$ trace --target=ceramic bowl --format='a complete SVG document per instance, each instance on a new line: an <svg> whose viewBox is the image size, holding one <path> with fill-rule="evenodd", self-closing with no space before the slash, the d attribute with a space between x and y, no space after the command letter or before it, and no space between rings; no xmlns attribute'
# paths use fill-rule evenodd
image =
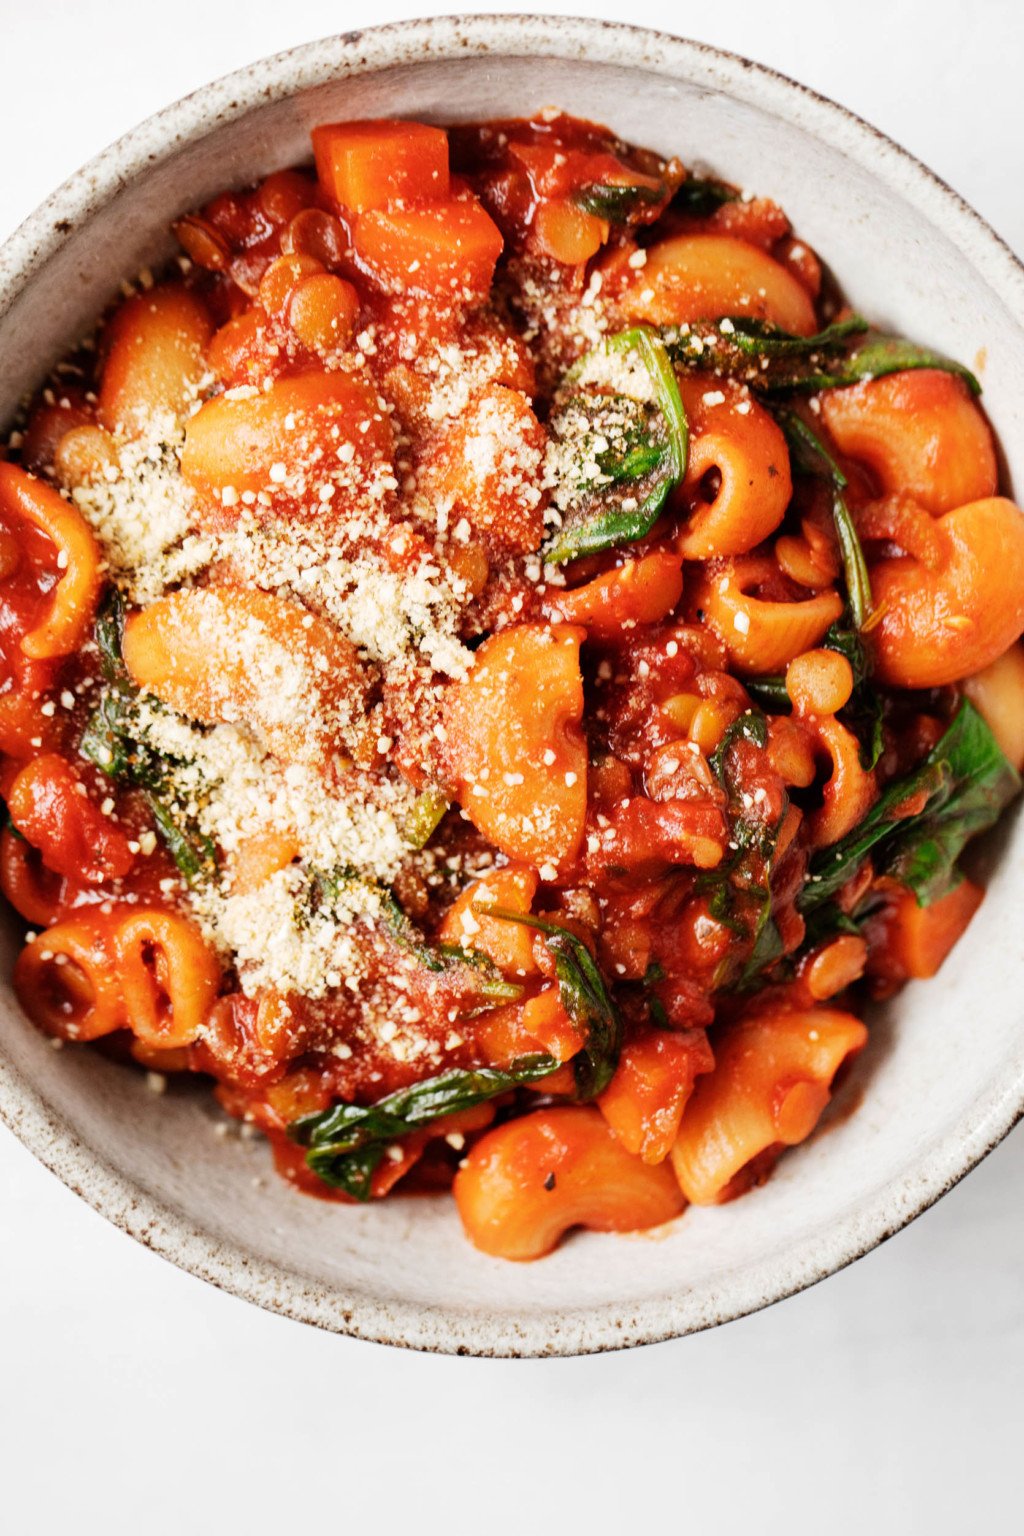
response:
<svg viewBox="0 0 1024 1536"><path fill-rule="evenodd" d="M653 1341L715 1325L775 1301L837 1270L910 1221L980 1160L1017 1120L1024 1105L1024 954L1018 922L1024 887L1021 824L1004 828L986 906L935 982L916 984L873 1019L871 1041L830 1120L757 1191L724 1209L694 1209L657 1236L578 1235L534 1266L504 1265L468 1247L451 1201L394 1197L379 1207L347 1209L299 1197L274 1178L264 1145L217 1133L218 1115L208 1094L174 1086L161 1098L148 1093L144 1078L81 1048L55 1052L20 1015L5 979L0 994L0 1115L52 1171L111 1221L183 1268L260 1305L331 1330L415 1348L488 1355L573 1354ZM975 213L910 156L844 110L771 71L691 42L603 22L515 16L426 20L330 38L253 65L190 96L129 133L59 189L0 251L0 418L89 325L122 278L169 254L168 222L216 192L307 157L309 127L327 118L402 115L445 121L523 114L550 104L608 123L628 139L674 154L778 199L866 314L974 364L983 374L985 401L1010 466L1024 465L1024 270ZM22 925L9 918L0 935L0 975L8 977Z"/></svg>

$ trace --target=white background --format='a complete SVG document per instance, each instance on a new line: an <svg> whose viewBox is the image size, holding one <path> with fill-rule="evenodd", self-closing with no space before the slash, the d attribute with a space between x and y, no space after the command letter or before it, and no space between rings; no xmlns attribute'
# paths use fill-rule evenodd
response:
<svg viewBox="0 0 1024 1536"><path fill-rule="evenodd" d="M939 1206L874 1254L805 1295L715 1332L629 1354L556 1362L494 1362L423 1357L331 1337L260 1312L172 1269L89 1212L0 1128L0 1530L32 1533L270 1531L503 1533L514 1531L724 1533L968 1533L1020 1528L1024 1349L1024 1132L1017 1133ZM579 0L576 9L670 29L762 60L845 103L907 145L968 199L1023 253L1024 8L1015 0L861 0L858 4L621 0L611 6ZM0 237L83 161L139 119L209 79L259 56L329 33L428 11L426 6L379 7L370 0L164 0L0 0Z"/></svg>

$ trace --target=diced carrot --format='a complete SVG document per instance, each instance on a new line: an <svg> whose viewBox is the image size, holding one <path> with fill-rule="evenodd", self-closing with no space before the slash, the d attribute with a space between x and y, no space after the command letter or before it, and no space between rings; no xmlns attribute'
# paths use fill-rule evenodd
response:
<svg viewBox="0 0 1024 1536"><path fill-rule="evenodd" d="M420 123L389 119L376 119L323 125L312 129L312 139L318 177L325 190L341 205L358 213L379 208L398 200L438 200L447 197L449 186L447 135L443 130Z"/></svg>
<svg viewBox="0 0 1024 1536"><path fill-rule="evenodd" d="M913 891L894 885L881 912L866 923L865 931L869 949L869 974L897 985L908 979L924 979L934 976L967 927L983 898L983 891L968 879L963 879L955 888L928 906L919 906Z"/></svg>
<svg viewBox="0 0 1024 1536"><path fill-rule="evenodd" d="M489 1065L506 1068L518 1058L539 1053L547 1053L560 1063L568 1063L580 1050L584 1042L580 1030L565 1009L558 985L547 985L532 997L490 1010L473 1023L473 1045ZM575 1086L572 1070L563 1068L537 1080L537 1089L547 1094L571 1094Z"/></svg>
<svg viewBox="0 0 1024 1536"><path fill-rule="evenodd" d="M418 208L375 210L362 215L355 226L354 247L358 257L373 278L387 292L409 291L471 301L486 297L503 243L500 231L480 204L469 199L456 202L441 202Z"/></svg>
<svg viewBox="0 0 1024 1536"><path fill-rule="evenodd" d="M524 394L494 382L481 391L459 416L444 428L420 470L420 491L435 498L447 498L453 523L462 518L498 553L531 553L541 545L544 529L542 484L547 436Z"/></svg>
<svg viewBox="0 0 1024 1536"><path fill-rule="evenodd" d="M567 1061L581 1049L584 1043L580 1028L574 1022L563 1004L559 986L551 985L527 1001L523 1010L523 1025L528 1035L537 1041L543 1050L561 1062Z"/></svg>
<svg viewBox="0 0 1024 1536"><path fill-rule="evenodd" d="M439 932L440 941L477 950L489 956L506 975L519 977L536 974L537 968L532 951L534 931L522 924L488 917L479 909L492 906L528 914L539 883L539 877L535 869L523 863L512 863L487 873L464 890L446 913Z"/></svg>

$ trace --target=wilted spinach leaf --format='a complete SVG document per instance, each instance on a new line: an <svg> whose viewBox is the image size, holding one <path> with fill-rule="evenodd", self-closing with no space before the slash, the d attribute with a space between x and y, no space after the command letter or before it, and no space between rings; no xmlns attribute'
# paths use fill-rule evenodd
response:
<svg viewBox="0 0 1024 1536"><path fill-rule="evenodd" d="M920 905L928 905L949 891L961 878L955 863L969 839L992 826L1021 788L1021 778L1002 753L988 726L970 703L965 701L938 744L915 771L890 785L862 822L838 843L818 854L810 866L808 882L798 898L798 906L806 915L825 904L855 873L870 852L880 873L888 874L913 890ZM924 807L909 815L901 814L907 805L925 795Z"/></svg>
<svg viewBox="0 0 1024 1536"><path fill-rule="evenodd" d="M215 845L177 805L169 780L170 764L139 740L137 709L138 692L130 681L122 654L124 618L120 595L113 590L97 615L94 633L104 681L97 704L85 727L77 750L111 779L129 781L138 787L149 807L156 826L180 872L190 881L216 872Z"/></svg>
<svg viewBox="0 0 1024 1536"><path fill-rule="evenodd" d="M848 484L846 477L813 430L795 413L781 410L776 413L793 457L795 468L825 481L831 486L833 518L840 549L850 613L856 628L861 630L872 613L873 603L869 573L857 530L844 494Z"/></svg>
<svg viewBox="0 0 1024 1536"><path fill-rule="evenodd" d="M544 918L480 903L476 910L491 918L518 923L541 932L553 957L563 1005L584 1036L584 1046L572 1059L577 1099L586 1100L596 1097L609 1083L617 1065L622 1042L622 1021L599 968L584 943L576 934Z"/></svg>
<svg viewBox="0 0 1024 1536"><path fill-rule="evenodd" d="M675 192L672 202L673 209L691 217L707 217L728 202L737 201L740 195L737 189L716 178L706 177L689 177Z"/></svg>
<svg viewBox="0 0 1024 1536"><path fill-rule="evenodd" d="M368 1201L372 1192L372 1178L389 1145L443 1117L474 1107L506 1092L548 1076L560 1066L553 1057L540 1053L515 1059L508 1068L454 1069L400 1090L368 1106L344 1103L294 1122L287 1128L290 1138L307 1149L306 1164L326 1185L343 1190L359 1201Z"/></svg>
<svg viewBox="0 0 1024 1536"><path fill-rule="evenodd" d="M688 452L688 425L673 367L659 338L647 328L638 327L606 339L603 349L606 353L638 356L653 382L653 401L649 403L595 390L564 392L582 376L593 353L576 365L563 382L562 403L553 414L550 425L554 438L573 467L565 473L574 476L564 523L551 537L544 551L545 559L556 564L631 543L645 536L654 525L670 492L685 475Z"/></svg>
<svg viewBox="0 0 1024 1536"><path fill-rule="evenodd" d="M981 394L980 382L969 369L942 354L899 337L872 331L864 318L854 314L804 338L763 321L744 316L729 316L690 327L663 327L661 334L674 361L745 381L754 392L768 396L790 393L812 393L823 389L844 387L904 370L937 369L962 377L973 394ZM847 350L847 344L855 337L865 338Z"/></svg>
<svg viewBox="0 0 1024 1536"><path fill-rule="evenodd" d="M653 187L640 183L589 183L579 188L573 195L572 202L582 210L615 225L627 224L637 216L661 203L667 193L663 185Z"/></svg>

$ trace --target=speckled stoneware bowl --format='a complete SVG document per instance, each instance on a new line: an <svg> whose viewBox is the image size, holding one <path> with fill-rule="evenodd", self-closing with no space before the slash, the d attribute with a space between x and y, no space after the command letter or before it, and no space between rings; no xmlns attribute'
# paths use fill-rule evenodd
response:
<svg viewBox="0 0 1024 1536"><path fill-rule="evenodd" d="M1011 1127L1024 1108L1024 956L1019 915L1024 889L1021 824L1005 829L985 908L935 983L916 984L873 1021L872 1038L826 1127L783 1163L768 1185L725 1209L691 1210L669 1229L644 1236L576 1235L553 1256L532 1266L503 1265L466 1245L450 1201L396 1197L380 1207L347 1209L299 1197L273 1178L265 1146L222 1135L210 1095L180 1087L157 1099L142 1078L84 1049L55 1052L20 1016L5 980L0 999L0 1113L35 1155L106 1217L180 1266L258 1304L329 1329L416 1348L493 1355L571 1354L653 1341L714 1325L775 1301L837 1270L907 1223L972 1167ZM517 16L421 21L328 39L249 67L169 108L108 149L49 199L0 252L0 417L86 327L123 277L167 254L169 220L215 193L306 157L310 126L337 117L404 115L444 121L526 113L549 104L608 123L627 138L707 166L778 199L866 313L980 368L986 404L1011 466L1024 464L1024 269L977 216L916 161L845 111L771 71L693 43L600 22ZM8 976L22 924L4 924L0 973Z"/></svg>

